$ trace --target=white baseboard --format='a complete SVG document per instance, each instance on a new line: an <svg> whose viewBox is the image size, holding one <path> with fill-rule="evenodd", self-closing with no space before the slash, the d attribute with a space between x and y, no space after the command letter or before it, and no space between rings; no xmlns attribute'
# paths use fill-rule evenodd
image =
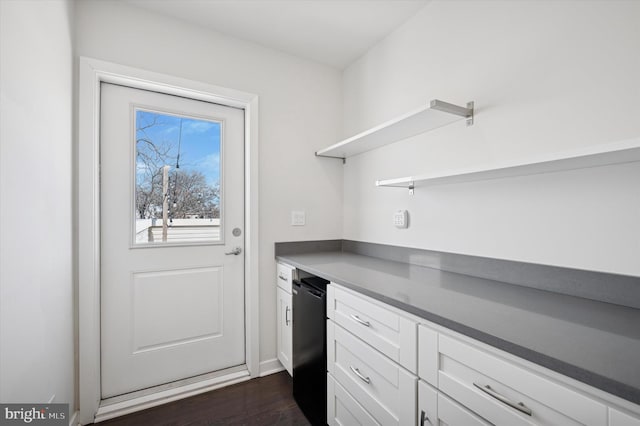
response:
<svg viewBox="0 0 640 426"><path fill-rule="evenodd" d="M260 364L259 376L262 377L280 372L285 369L277 358L263 361L261 361Z"/></svg>
<svg viewBox="0 0 640 426"><path fill-rule="evenodd" d="M75 411L71 416L69 422L69 426L76 426L79 424L78 421L79 411Z"/></svg>
<svg viewBox="0 0 640 426"><path fill-rule="evenodd" d="M107 405L101 405L96 413L94 422L96 423L142 410L203 393L223 387L248 380L251 378L248 371L245 370L186 385L173 388Z"/></svg>

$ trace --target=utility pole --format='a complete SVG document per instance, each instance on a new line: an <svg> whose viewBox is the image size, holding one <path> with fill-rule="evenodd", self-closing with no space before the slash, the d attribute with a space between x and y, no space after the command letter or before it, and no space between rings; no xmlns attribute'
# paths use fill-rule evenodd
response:
<svg viewBox="0 0 640 426"><path fill-rule="evenodd" d="M169 164L162 167L163 181L163 194L162 217L163 221L162 234L162 241L165 242L167 241L168 227L168 204L169 188L169 184L168 173L170 168Z"/></svg>

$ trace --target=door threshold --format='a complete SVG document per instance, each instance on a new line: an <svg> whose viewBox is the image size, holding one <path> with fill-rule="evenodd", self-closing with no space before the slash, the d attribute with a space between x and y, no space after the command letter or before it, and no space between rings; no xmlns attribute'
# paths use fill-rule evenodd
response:
<svg viewBox="0 0 640 426"><path fill-rule="evenodd" d="M251 376L245 364L239 366L201 375L138 391L105 399L101 401L97 412L94 421L96 423L150 408L170 402L186 398L237 383L249 380Z"/></svg>

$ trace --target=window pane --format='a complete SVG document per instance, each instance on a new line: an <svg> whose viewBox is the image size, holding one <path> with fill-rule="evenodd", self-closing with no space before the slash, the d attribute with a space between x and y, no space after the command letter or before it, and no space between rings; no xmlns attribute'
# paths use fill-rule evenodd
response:
<svg viewBox="0 0 640 426"><path fill-rule="evenodd" d="M220 156L221 124L218 122L135 109L136 135L135 226L135 244L151 244L220 241L220 207Z"/></svg>

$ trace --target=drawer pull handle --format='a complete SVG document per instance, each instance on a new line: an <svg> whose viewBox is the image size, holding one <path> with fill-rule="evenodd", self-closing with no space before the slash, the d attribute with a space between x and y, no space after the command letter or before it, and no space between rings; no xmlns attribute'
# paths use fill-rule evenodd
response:
<svg viewBox="0 0 640 426"><path fill-rule="evenodd" d="M279 280L280 279L284 281L288 281L288 278L287 277L282 275L283 274L279 274L278 278L279 276Z"/></svg>
<svg viewBox="0 0 640 426"><path fill-rule="evenodd" d="M474 382L474 386L490 396L511 407L529 416L532 416L532 410L524 405L524 403L520 402L516 403L499 394L488 385L483 386L478 384Z"/></svg>
<svg viewBox="0 0 640 426"><path fill-rule="evenodd" d="M432 424L431 420L429 419L424 410L422 410L421 413L420 426L425 426L425 421L429 423L427 424Z"/></svg>
<svg viewBox="0 0 640 426"><path fill-rule="evenodd" d="M369 327L372 325L367 321L365 321L358 317L357 315L353 314L351 315L350 315L352 319L361 324L367 327Z"/></svg>
<svg viewBox="0 0 640 426"><path fill-rule="evenodd" d="M352 366L350 366L351 371L356 375L363 381L368 384L370 384L371 381L369 377L366 377L360 373L359 369Z"/></svg>

